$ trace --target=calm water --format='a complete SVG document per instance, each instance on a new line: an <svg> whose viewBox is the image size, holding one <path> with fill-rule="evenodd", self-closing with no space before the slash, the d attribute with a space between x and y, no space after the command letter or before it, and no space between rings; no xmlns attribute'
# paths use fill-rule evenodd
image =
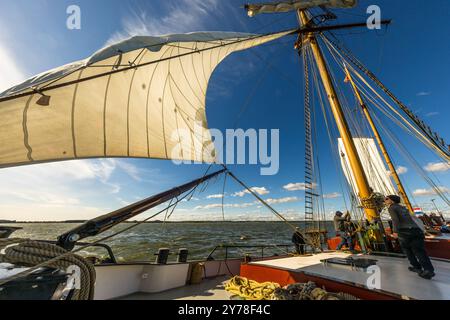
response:
<svg viewBox="0 0 450 320"><path fill-rule="evenodd" d="M205 259L212 250L218 245L276 245L291 244L292 229L283 222L248 222L232 223L228 222L218 223L176 223L166 224L158 223L141 225L105 242L112 248L117 258L123 261L149 261L153 262L155 258L154 254L161 248L170 248L173 253L177 253L179 248L188 248L190 260ZM15 233L11 237L16 237L46 240L56 240L57 236L74 228L76 224L53 223L51 224L15 224L11 225L25 228ZM261 249L238 248L230 251L229 255L233 256L248 253L256 257L261 254ZM130 226L129 224L123 224L103 234L99 237L85 239L88 243ZM96 253L106 257L106 252L102 249L92 248L81 253L84 255ZM265 250L265 254L282 254L286 252L285 248L279 247ZM214 256L216 258L224 257L224 250L218 250ZM327 222L327 229L332 233L332 224ZM170 261L176 260L176 254L172 254ZM246 236L248 240L241 240L241 236ZM294 225L302 227L302 222ZM293 247L287 249L292 251Z"/></svg>

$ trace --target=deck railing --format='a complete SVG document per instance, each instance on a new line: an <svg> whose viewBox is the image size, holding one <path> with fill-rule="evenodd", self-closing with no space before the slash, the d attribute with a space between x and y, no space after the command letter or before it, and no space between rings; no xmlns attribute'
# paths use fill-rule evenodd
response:
<svg viewBox="0 0 450 320"><path fill-rule="evenodd" d="M209 261L214 260L213 255L219 250L224 251L225 255L225 260L228 260L230 257L230 249L256 249L261 252L260 258L263 259L267 256L265 256L266 249L277 249L281 253L285 255L292 254L287 250L295 245L291 244L269 245L230 245L222 244L215 247L207 257L206 260ZM274 254L270 255L274 257ZM247 255L249 253L244 253Z"/></svg>

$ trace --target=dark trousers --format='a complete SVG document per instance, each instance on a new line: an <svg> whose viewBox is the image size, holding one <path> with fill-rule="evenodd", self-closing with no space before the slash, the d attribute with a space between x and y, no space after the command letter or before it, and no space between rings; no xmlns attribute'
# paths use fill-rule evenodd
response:
<svg viewBox="0 0 450 320"><path fill-rule="evenodd" d="M343 232L340 232L341 241L342 242L338 245L337 250L341 250L341 248L346 244L350 251L354 250L353 241L353 240L351 236Z"/></svg>
<svg viewBox="0 0 450 320"><path fill-rule="evenodd" d="M398 235L399 233L399 242L402 249L405 254L406 254L409 261L412 266L419 269L424 269L425 271L429 271L434 272L434 268L428 255L425 249L425 237L423 233L420 229L400 229Z"/></svg>
<svg viewBox="0 0 450 320"><path fill-rule="evenodd" d="M295 246L297 255L298 254L304 255L305 253L305 249L303 244L297 244L296 242Z"/></svg>

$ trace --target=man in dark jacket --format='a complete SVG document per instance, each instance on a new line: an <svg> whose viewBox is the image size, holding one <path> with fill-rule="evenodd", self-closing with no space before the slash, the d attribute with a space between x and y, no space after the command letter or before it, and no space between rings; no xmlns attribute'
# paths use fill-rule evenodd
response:
<svg viewBox="0 0 450 320"><path fill-rule="evenodd" d="M354 250L352 238L351 234L348 231L346 227L346 222L348 222L350 217L348 213L345 217L342 212L338 211L337 211L334 218L334 224L335 230L339 235L342 239L340 244L338 245L337 250L341 250L344 245L347 245L350 251Z"/></svg>
<svg viewBox="0 0 450 320"><path fill-rule="evenodd" d="M295 232L292 237L292 241L294 244L295 245L297 254L305 255L305 250L304 245L305 247L305 241L300 231L300 228L297 227Z"/></svg>
<svg viewBox="0 0 450 320"><path fill-rule="evenodd" d="M411 266L408 270L418 273L420 277L430 280L435 276L434 269L430 259L427 254L425 248L425 237L423 232L413 219L408 209L400 205L401 199L395 195L385 197L385 204L389 209L389 213L391 217L393 226L393 236L398 237L401 248L407 256Z"/></svg>

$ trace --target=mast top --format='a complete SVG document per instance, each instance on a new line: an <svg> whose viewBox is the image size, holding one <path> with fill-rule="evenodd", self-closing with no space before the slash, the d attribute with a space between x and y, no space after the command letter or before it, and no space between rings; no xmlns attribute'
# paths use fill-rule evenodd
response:
<svg viewBox="0 0 450 320"><path fill-rule="evenodd" d="M256 15L264 13L281 13L300 10L303 10L316 7L335 8L354 8L357 4L357 0L294 0L290 1L285 1L269 3L253 4L248 4L244 6L250 18Z"/></svg>

